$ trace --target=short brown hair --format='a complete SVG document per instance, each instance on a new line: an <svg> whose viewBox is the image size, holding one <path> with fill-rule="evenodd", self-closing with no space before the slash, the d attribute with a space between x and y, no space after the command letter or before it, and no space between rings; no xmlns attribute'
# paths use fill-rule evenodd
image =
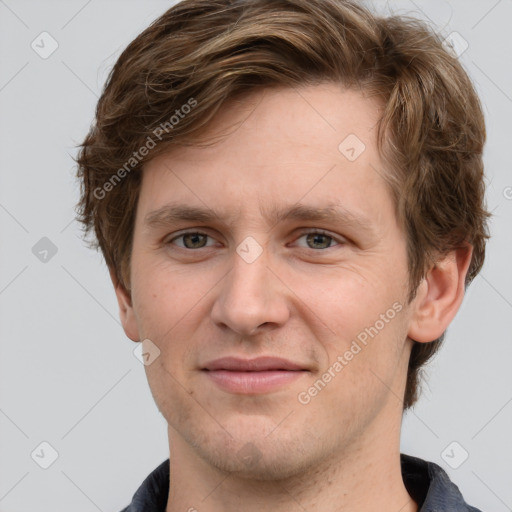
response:
<svg viewBox="0 0 512 512"><path fill-rule="evenodd" d="M175 144L199 144L199 136L219 109L233 97L259 88L277 86L294 87L331 81L379 97L384 110L378 126L378 149L388 169L385 175L395 202L397 217L407 237L411 301L417 286L436 258L468 242L474 249L466 281L467 286L483 267L489 213L485 209L482 153L485 140L485 126L480 102L471 82L457 58L444 49L441 37L420 20L404 17L378 17L352 0L184 0L168 10L128 45L113 67L97 106L95 123L80 148L77 160L82 191L77 215L87 234L93 230L97 238L92 244L99 248L124 289L130 290L129 268L142 165ZM419 368L436 352L445 335L430 343L413 343L403 407L409 408L418 398Z"/></svg>

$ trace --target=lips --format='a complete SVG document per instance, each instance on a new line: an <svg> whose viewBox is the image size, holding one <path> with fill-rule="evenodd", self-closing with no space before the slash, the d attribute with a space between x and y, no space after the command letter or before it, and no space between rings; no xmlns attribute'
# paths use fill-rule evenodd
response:
<svg viewBox="0 0 512 512"><path fill-rule="evenodd" d="M294 371L306 369L299 365L288 360L276 357L261 357L251 360L232 357L225 357L213 361L205 365L205 370L212 371L221 370L245 372L277 371L281 370L286 371Z"/></svg>
<svg viewBox="0 0 512 512"><path fill-rule="evenodd" d="M244 359L232 357L224 357L206 364L203 370L207 378L214 382L222 390L237 394L262 394L278 390L287 384L309 373L308 369L301 365L288 360L276 357L261 357L254 359Z"/></svg>

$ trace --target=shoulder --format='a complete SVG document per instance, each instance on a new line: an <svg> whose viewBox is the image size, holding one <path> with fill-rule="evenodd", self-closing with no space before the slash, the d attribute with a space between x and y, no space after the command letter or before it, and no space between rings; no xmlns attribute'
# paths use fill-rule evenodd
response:
<svg viewBox="0 0 512 512"><path fill-rule="evenodd" d="M419 512L482 512L482 511L466 503L459 489L455 483L451 481L447 473L437 464L412 456L401 454L401 458L402 476L407 490L411 496L420 506Z"/></svg>
<svg viewBox="0 0 512 512"><path fill-rule="evenodd" d="M147 476L135 493L130 504L120 512L165 512L169 491L170 461L168 459L163 462Z"/></svg>

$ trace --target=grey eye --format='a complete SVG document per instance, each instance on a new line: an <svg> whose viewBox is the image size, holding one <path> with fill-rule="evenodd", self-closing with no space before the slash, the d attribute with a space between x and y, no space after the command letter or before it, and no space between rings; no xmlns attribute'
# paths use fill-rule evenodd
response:
<svg viewBox="0 0 512 512"><path fill-rule="evenodd" d="M202 248L207 246L208 235L203 233L197 232L190 232L188 233L184 233L172 239L169 243L175 243L180 247L187 249L197 249ZM178 240L184 241L180 244L175 242Z"/></svg>
<svg viewBox="0 0 512 512"><path fill-rule="evenodd" d="M333 242L333 238L328 235L320 233L307 233L300 238L305 237L309 248L316 249L322 249L329 248Z"/></svg>

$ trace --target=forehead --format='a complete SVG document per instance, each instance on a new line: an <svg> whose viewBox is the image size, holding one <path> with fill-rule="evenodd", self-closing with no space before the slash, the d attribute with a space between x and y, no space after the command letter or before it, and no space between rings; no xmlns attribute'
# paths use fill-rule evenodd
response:
<svg viewBox="0 0 512 512"><path fill-rule="evenodd" d="M214 144L199 147L191 146L177 147L147 163L144 167L140 206L144 215L163 207L171 201L211 210L222 211L229 209L236 218L251 215L260 217L271 208L276 219L279 204L299 204L314 207L337 204L349 214L362 214L378 207L387 194L387 190L376 145L376 131L380 113L380 104L357 91L347 90L337 84L322 84L298 88L277 88L258 90L232 100L224 105L202 135L205 140L217 140Z"/></svg>

